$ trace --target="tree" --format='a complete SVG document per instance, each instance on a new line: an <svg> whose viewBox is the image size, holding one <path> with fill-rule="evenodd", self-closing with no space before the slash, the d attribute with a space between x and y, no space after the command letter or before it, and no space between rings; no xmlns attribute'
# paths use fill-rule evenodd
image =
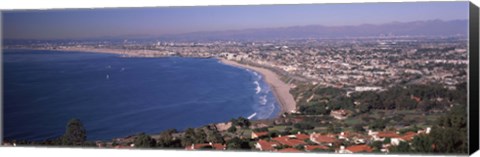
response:
<svg viewBox="0 0 480 157"><path fill-rule="evenodd" d="M196 128L198 129L195 129L194 143L202 143L206 142L207 138L207 134L205 133L204 129L200 128Z"/></svg>
<svg viewBox="0 0 480 157"><path fill-rule="evenodd" d="M237 131L237 128L236 127L232 125L232 126L229 127L227 131L233 133Z"/></svg>
<svg viewBox="0 0 480 157"><path fill-rule="evenodd" d="M62 137L62 145L83 145L85 142L87 137L86 135L86 131L82 123L79 119L71 119L68 123L66 127L66 131L64 135Z"/></svg>
<svg viewBox="0 0 480 157"><path fill-rule="evenodd" d="M396 107L394 108L399 109L405 109L409 110L414 109L417 107L417 102L410 98L410 97L403 95L401 96L396 97L395 102Z"/></svg>
<svg viewBox="0 0 480 157"><path fill-rule="evenodd" d="M309 130L314 129L314 126L308 123L300 122L301 123L296 123L294 124L294 128L301 130Z"/></svg>
<svg viewBox="0 0 480 157"><path fill-rule="evenodd" d="M183 147L184 146L189 146L195 142L194 139L195 141L195 132L193 128L190 128L186 129L186 130L183 137L181 141Z"/></svg>
<svg viewBox="0 0 480 157"><path fill-rule="evenodd" d="M393 147L389 150L393 153L404 153L411 152L411 149L409 144L405 142L401 141L403 142L400 142L398 146Z"/></svg>
<svg viewBox="0 0 480 157"><path fill-rule="evenodd" d="M239 127L245 128L249 127L251 123L250 122L248 119L241 117L239 117L236 122L238 123L235 125L241 126Z"/></svg>
<svg viewBox="0 0 480 157"><path fill-rule="evenodd" d="M420 135L415 137L414 138L412 144L412 149L414 152L425 153L432 153L433 151L432 144L432 139L430 139L430 137L426 135Z"/></svg>
<svg viewBox="0 0 480 157"><path fill-rule="evenodd" d="M365 113L369 112L372 108L372 105L370 104L361 104L359 107L359 112L361 113Z"/></svg>
<svg viewBox="0 0 480 157"><path fill-rule="evenodd" d="M227 149L238 150L248 150L252 149L250 145L248 140L244 139L241 139L237 137L235 137L233 138L227 142Z"/></svg>
<svg viewBox="0 0 480 157"><path fill-rule="evenodd" d="M216 130L209 130L211 131L207 132L207 139L205 139L209 142L218 143L224 143L224 140L222 135Z"/></svg>
<svg viewBox="0 0 480 157"><path fill-rule="evenodd" d="M173 137L173 133L177 133L177 130L173 129L171 129L161 132L159 137L157 141L157 145L158 147L171 148L176 148L181 147L181 143L180 140Z"/></svg>
<svg viewBox="0 0 480 157"><path fill-rule="evenodd" d="M378 120L374 122L372 122L374 123L370 125L370 128L374 130L383 130L386 126L385 122L382 120Z"/></svg>
<svg viewBox="0 0 480 157"><path fill-rule="evenodd" d="M252 130L255 132L267 132L268 131L268 127L260 127L262 128L256 128ZM291 128L290 127L290 129L291 129Z"/></svg>
<svg viewBox="0 0 480 157"><path fill-rule="evenodd" d="M387 137L388 138L385 138L383 142L384 144L388 144L391 143L391 138Z"/></svg>
<svg viewBox="0 0 480 157"><path fill-rule="evenodd" d="M356 132L365 132L365 129L363 128L363 124L356 124L353 126L353 130Z"/></svg>
<svg viewBox="0 0 480 157"><path fill-rule="evenodd" d="M468 153L467 122L467 118L466 105L458 105L451 108L451 112L449 112L444 116L440 117L437 122L437 126L432 127L431 132L429 135L432 140L433 144L435 145L434 150L435 152L446 153Z"/></svg>
<svg viewBox="0 0 480 157"><path fill-rule="evenodd" d="M369 145L378 150L379 150L383 149L382 148L383 143L380 141L374 141L374 142L370 144L372 145Z"/></svg>
<svg viewBox="0 0 480 157"><path fill-rule="evenodd" d="M399 130L399 133L402 134L409 132L416 132L421 129L422 128L420 128L416 125L411 126L413 127L406 128Z"/></svg>
<svg viewBox="0 0 480 157"><path fill-rule="evenodd" d="M350 109L350 110L354 108L354 104L352 99L344 96L340 96L332 100L329 104L329 105L333 110L342 109Z"/></svg>
<svg viewBox="0 0 480 157"><path fill-rule="evenodd" d="M279 136L277 135L280 135L280 132L276 130L273 130L269 132L269 137L273 137L272 138Z"/></svg>
<svg viewBox="0 0 480 157"><path fill-rule="evenodd" d="M417 106L417 108L424 112L426 112L430 110L435 107L435 102L430 100L424 100L420 102Z"/></svg>
<svg viewBox="0 0 480 157"><path fill-rule="evenodd" d="M305 146L301 144L299 145L294 146L295 149L303 151L305 148L303 147Z"/></svg>
<svg viewBox="0 0 480 157"><path fill-rule="evenodd" d="M133 144L134 142L135 147L142 148L148 148L155 147L156 143L156 141L152 138L144 133L139 134L136 138L135 137Z"/></svg>

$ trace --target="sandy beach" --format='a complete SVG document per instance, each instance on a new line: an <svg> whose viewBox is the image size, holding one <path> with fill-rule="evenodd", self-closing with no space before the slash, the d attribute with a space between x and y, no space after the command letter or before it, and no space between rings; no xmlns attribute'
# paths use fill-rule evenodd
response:
<svg viewBox="0 0 480 157"><path fill-rule="evenodd" d="M282 113L286 112L290 113L291 111L295 111L296 107L296 103L293 97L290 93L289 91L291 87L287 84L281 80L277 74L267 69L248 65L237 63L238 62L228 60L221 58L220 60L222 63L230 65L253 70L261 74L264 78L264 79L270 87L273 90L275 95L280 103L282 111Z"/></svg>

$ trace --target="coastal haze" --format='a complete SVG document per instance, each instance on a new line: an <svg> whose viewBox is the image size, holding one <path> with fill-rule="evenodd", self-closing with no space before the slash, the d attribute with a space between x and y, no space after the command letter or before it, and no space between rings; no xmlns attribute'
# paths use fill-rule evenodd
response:
<svg viewBox="0 0 480 157"><path fill-rule="evenodd" d="M77 10L4 11L3 42L5 128L6 144L57 145L127 148L165 148L195 150L199 149L272 151L276 152L399 153L413 152L436 153L465 153L467 135L465 131L466 85L468 65L467 37L468 29L468 2L420 2L416 3L375 3L353 4L179 7ZM442 145L453 140L446 138L457 134L456 145ZM82 130L84 134L72 136L71 130ZM450 119L456 119L459 125L445 124Z"/></svg>

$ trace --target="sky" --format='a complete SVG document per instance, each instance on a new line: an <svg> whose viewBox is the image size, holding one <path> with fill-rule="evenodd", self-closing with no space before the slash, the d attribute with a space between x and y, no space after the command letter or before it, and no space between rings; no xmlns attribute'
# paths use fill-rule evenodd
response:
<svg viewBox="0 0 480 157"><path fill-rule="evenodd" d="M11 10L2 12L3 39L73 39L131 35L153 35L176 34L193 32L233 30L255 28L268 28L311 25L338 26L346 25L379 24L394 22L405 22L427 20L446 20L468 19L468 2L455 2L415 2L391 3L321 4L274 5L228 6L203 6L181 7L132 8L88 9L28 10Z"/></svg>

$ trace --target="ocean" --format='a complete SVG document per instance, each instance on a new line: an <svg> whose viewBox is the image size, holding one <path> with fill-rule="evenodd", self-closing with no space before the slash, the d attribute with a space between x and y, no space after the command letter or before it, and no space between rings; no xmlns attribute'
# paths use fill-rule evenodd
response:
<svg viewBox="0 0 480 157"><path fill-rule="evenodd" d="M110 140L114 138L137 134L143 132L150 134L155 134L167 129L174 128L180 130L188 128L199 127L208 124L228 121L232 118L242 117L256 119L266 119L275 117L280 111L277 99L259 74L253 71L223 64L214 58L190 58L176 57L154 58L126 58L111 54L38 50L4 50L3 57L3 109L4 139L9 139L38 141L54 138L62 135L65 131L67 122L74 117L82 121L87 131L87 140Z"/></svg>

